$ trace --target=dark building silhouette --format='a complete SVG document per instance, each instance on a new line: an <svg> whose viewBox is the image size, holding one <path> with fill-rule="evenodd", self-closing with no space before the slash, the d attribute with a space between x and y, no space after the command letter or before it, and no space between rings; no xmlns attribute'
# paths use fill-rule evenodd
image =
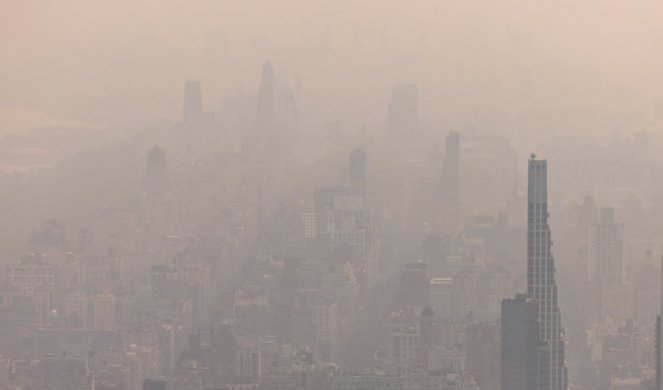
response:
<svg viewBox="0 0 663 390"><path fill-rule="evenodd" d="M500 354L501 366L501 390L541 390L549 388L540 385L540 379L545 384L547 364L546 359L541 359L547 350L539 341L538 307L535 301L524 294L519 294L513 299L506 299L502 301L501 310L501 350Z"/></svg>
<svg viewBox="0 0 663 390"><path fill-rule="evenodd" d="M183 112L182 121L185 123L195 122L203 115L202 106L202 95L200 82L195 80L190 80L185 83L183 107Z"/></svg>
<svg viewBox="0 0 663 390"><path fill-rule="evenodd" d="M656 384L655 390L663 390L663 316L663 253L661 256L661 282L660 305L660 312L656 319L655 355L655 362L656 366L655 375Z"/></svg>
<svg viewBox="0 0 663 390"><path fill-rule="evenodd" d="M565 365L565 345L557 296L557 284L555 278L555 262L551 250L552 243L550 228L548 224L547 179L547 160L537 160L533 154L528 163L528 232L527 249L528 253L527 274L527 294L537 302L539 314L540 338L548 344L550 352L550 390L567 390L567 371Z"/></svg>
<svg viewBox="0 0 663 390"><path fill-rule="evenodd" d="M142 389L145 390L166 390L166 382L162 380L146 379L143 383Z"/></svg>
<svg viewBox="0 0 663 390"><path fill-rule="evenodd" d="M400 277L400 281L396 297L396 303L404 305L410 305L421 306L428 305L430 298L430 282L427 276L427 266L423 263L410 263L405 265Z"/></svg>
<svg viewBox="0 0 663 390"><path fill-rule="evenodd" d="M349 173L350 185L359 188L365 189L366 185L367 178L366 165L366 156L365 152L361 149L357 149L350 153L350 162Z"/></svg>
<svg viewBox="0 0 663 390"><path fill-rule="evenodd" d="M436 326L435 321L434 312L430 306L426 306L422 311L420 318L419 326L420 340L420 344L427 346L433 346L439 344L439 335L440 333Z"/></svg>
<svg viewBox="0 0 663 390"><path fill-rule="evenodd" d="M392 99L388 107L388 130L393 134L402 137L406 137L417 131L419 126L418 89L417 85L413 83L400 83L394 85L392 92Z"/></svg>
<svg viewBox="0 0 663 390"><path fill-rule="evenodd" d="M155 195L161 195L167 188L166 161L164 151L157 145L155 145L148 154L147 168L146 170L145 187L148 194Z"/></svg>

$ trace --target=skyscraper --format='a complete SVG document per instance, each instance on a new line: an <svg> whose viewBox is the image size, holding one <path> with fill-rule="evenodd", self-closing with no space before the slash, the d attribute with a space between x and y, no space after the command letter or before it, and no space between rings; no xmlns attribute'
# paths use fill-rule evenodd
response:
<svg viewBox="0 0 663 390"><path fill-rule="evenodd" d="M542 390L539 386L539 377L545 378L547 376L539 374L539 351L547 351L547 348L541 349L539 334L538 309L535 301L524 294L519 294L513 299L506 299L502 301L501 310L501 347L500 352L501 370L501 390ZM545 366L540 369L545 370Z"/></svg>
<svg viewBox="0 0 663 390"><path fill-rule="evenodd" d="M447 137L446 145L447 149L447 152L444 159L444 175L446 183L449 189L450 198L458 203L460 180L460 134L456 131L450 131Z"/></svg>
<svg viewBox="0 0 663 390"><path fill-rule="evenodd" d="M392 92L392 99L388 107L388 128L391 133L400 137L406 137L412 133L417 131L418 127L418 119L419 115L418 108L418 88L416 84L410 83L401 83L394 85Z"/></svg>
<svg viewBox="0 0 663 390"><path fill-rule="evenodd" d="M538 317L540 330L539 335L540 340L547 343L549 348L550 380L549 390L567 390L567 373L564 354L565 347L561 322L561 316L557 299L557 286L555 278L555 264L551 249L552 244L550 228L548 224L547 179L547 160L537 160L533 154L528 165L528 207L527 268L527 295L536 301L538 308Z"/></svg>
<svg viewBox="0 0 663 390"><path fill-rule="evenodd" d="M358 188L365 189L366 183L366 156L365 152L361 149L357 149L350 153L349 159L350 161L349 173L350 185Z"/></svg>
<svg viewBox="0 0 663 390"><path fill-rule="evenodd" d="M166 388L166 383L164 380L152 379L146 379L143 383L143 387L142 385L143 390L165 390Z"/></svg>
<svg viewBox="0 0 663 390"><path fill-rule="evenodd" d="M661 256L661 275L660 312L656 319L655 353L656 357L655 361L656 365L655 390L663 390L663 253Z"/></svg>
<svg viewBox="0 0 663 390"><path fill-rule="evenodd" d="M265 62L262 67L262 73L258 96L256 118L256 126L258 131L269 134L274 130L275 114L275 77L273 69L269 62Z"/></svg>
<svg viewBox="0 0 663 390"><path fill-rule="evenodd" d="M493 323L487 323L476 323L468 325L466 329L465 354L465 371L475 379L478 385L481 390L499 390L501 387L501 381L497 379L501 376L500 365L501 361L500 355L501 351L500 344L500 325ZM537 324L535 324L534 329L538 330Z"/></svg>
<svg viewBox="0 0 663 390"><path fill-rule="evenodd" d="M187 123L198 120L202 114L202 95L200 82L196 80L190 80L185 83L183 107L183 115L182 119L184 123Z"/></svg>
<svg viewBox="0 0 663 390"><path fill-rule="evenodd" d="M446 138L446 152L443 169L443 182L444 190L447 195L447 201L452 209L457 210L459 201L460 157L460 133L451 130Z"/></svg>
<svg viewBox="0 0 663 390"><path fill-rule="evenodd" d="M614 208L602 208L600 214L600 221L591 225L589 229L588 244L588 281L600 280L604 280L610 284L621 283L623 279L623 243L624 237L623 224L615 221L614 212Z"/></svg>
<svg viewBox="0 0 663 390"><path fill-rule="evenodd" d="M166 190L168 183L166 172L166 163L164 151L156 144L149 152L146 170L145 187L147 192L152 195L161 195Z"/></svg>
<svg viewBox="0 0 663 390"><path fill-rule="evenodd" d="M261 79L257 99L255 122L255 128L250 131L244 145L248 150L252 150L271 160L270 165L275 171L275 177L288 176L285 172L289 169L288 166L293 163L294 153L296 146L298 114L296 100L296 92L289 87L280 83L270 62L265 62L262 67Z"/></svg>

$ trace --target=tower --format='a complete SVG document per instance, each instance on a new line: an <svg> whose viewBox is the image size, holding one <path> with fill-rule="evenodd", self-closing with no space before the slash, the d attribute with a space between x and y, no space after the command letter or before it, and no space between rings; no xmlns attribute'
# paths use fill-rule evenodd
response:
<svg viewBox="0 0 663 390"><path fill-rule="evenodd" d="M438 344L439 338L437 329L435 329L434 316L434 312L430 306L425 306L421 313L419 325L420 343L425 346L433 346Z"/></svg>
<svg viewBox="0 0 663 390"><path fill-rule="evenodd" d="M258 96L256 118L256 126L258 131L269 134L274 130L275 112L275 77L273 69L269 62L265 62L262 67L262 73Z"/></svg>
<svg viewBox="0 0 663 390"><path fill-rule="evenodd" d="M567 390L567 373L564 354L565 347L561 322L561 316L557 301L557 286L555 278L555 262L551 250L552 243L550 228L548 224L547 179L547 160L538 160L533 153L528 164L528 204L527 245L527 296L535 300L538 307L539 333L540 341L546 342L549 349L548 359L549 363L550 390Z"/></svg>
<svg viewBox="0 0 663 390"><path fill-rule="evenodd" d="M418 88L416 84L412 83L400 83L393 86L392 95L392 99L388 107L388 128L391 133L400 137L407 137L418 130L418 119L419 115L418 100Z"/></svg>
<svg viewBox="0 0 663 390"><path fill-rule="evenodd" d="M195 80L190 80L185 83L183 107L183 115L182 119L184 123L195 121L201 117L202 113L202 100L201 85L199 81Z"/></svg>
<svg viewBox="0 0 663 390"><path fill-rule="evenodd" d="M366 156L365 152L361 149L357 149L350 153L350 158L349 177L351 186L363 189L365 189L366 185L366 180L367 176L366 171Z"/></svg>
<svg viewBox="0 0 663 390"><path fill-rule="evenodd" d="M623 280L623 243L624 237L623 224L615 221L614 212L614 208L602 208L600 212L600 221L590 225L588 239L588 281L603 280L610 284L621 283Z"/></svg>
<svg viewBox="0 0 663 390"><path fill-rule="evenodd" d="M152 195L160 195L165 191L167 187L166 164L164 151L157 145L155 145L148 154L148 158L146 171L145 186L147 192Z"/></svg>
<svg viewBox="0 0 663 390"><path fill-rule="evenodd" d="M660 312L656 319L656 338L655 336L656 343L655 348L656 362L656 385L655 390L663 390L663 318L663 253L661 256L661 293Z"/></svg>
<svg viewBox="0 0 663 390"><path fill-rule="evenodd" d="M450 131L446 138L446 153L444 162L442 178L443 178L443 190L446 195L446 201L452 214L451 217L456 217L455 215L458 211L459 204L460 168L460 134L455 131Z"/></svg>

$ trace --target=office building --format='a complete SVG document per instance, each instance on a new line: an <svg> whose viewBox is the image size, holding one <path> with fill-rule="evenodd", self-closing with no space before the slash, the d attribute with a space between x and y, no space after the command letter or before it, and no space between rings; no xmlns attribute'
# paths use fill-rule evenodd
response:
<svg viewBox="0 0 663 390"><path fill-rule="evenodd" d="M417 131L419 126L418 89L417 85L412 83L400 83L394 85L392 92L392 99L388 107L388 130L394 135L401 137L405 137Z"/></svg>
<svg viewBox="0 0 663 390"><path fill-rule="evenodd" d="M465 348L465 371L474 378L481 390L500 390L500 326L496 323L474 323L467 326Z"/></svg>
<svg viewBox="0 0 663 390"><path fill-rule="evenodd" d="M447 201L451 207L457 209L459 201L460 171L460 133L451 130L446 138L446 152L443 169L443 190L447 196Z"/></svg>
<svg viewBox="0 0 663 390"><path fill-rule="evenodd" d="M539 384L540 380L548 377L545 373L547 369L547 359L540 359L543 352L549 350L540 342L539 335L538 307L535 301L524 294L519 294L513 299L506 299L502 301L501 310L501 332L500 337L501 343L500 362L501 360L500 377L502 390L541 390L549 388Z"/></svg>
<svg viewBox="0 0 663 390"><path fill-rule="evenodd" d="M361 149L357 149L350 153L349 181L351 186L359 188L364 190L366 186L367 175L366 170L366 156L365 152Z"/></svg>
<svg viewBox="0 0 663 390"><path fill-rule="evenodd" d="M146 379L143 383L143 387L142 385L143 390L166 390L166 382L162 380L152 379Z"/></svg>
<svg viewBox="0 0 663 390"><path fill-rule="evenodd" d="M623 224L615 221L614 208L602 208L600 212L600 221L590 225L588 240L588 281L602 280L610 284L622 283L623 279L623 245L624 237Z"/></svg>
<svg viewBox="0 0 663 390"><path fill-rule="evenodd" d="M275 114L275 77L273 69L269 62L265 62L262 67L262 75L258 95L256 118L256 126L258 131L267 134L274 130Z"/></svg>
<svg viewBox="0 0 663 390"><path fill-rule="evenodd" d="M661 256L661 281L660 304L660 312L656 319L655 356L656 371L655 382L655 390L663 390L663 316L663 253Z"/></svg>
<svg viewBox="0 0 663 390"><path fill-rule="evenodd" d="M145 187L148 194L153 195L161 195L166 190L168 182L166 172L166 161L165 152L157 145L155 145L148 154L148 159L146 168Z"/></svg>
<svg viewBox="0 0 663 390"><path fill-rule="evenodd" d="M547 161L537 159L532 155L528 165L528 196L527 277L527 296L535 300L538 306L539 332L540 340L546 342L549 348L550 373L550 390L567 390L567 373L564 354L565 346L561 324L561 317L557 297L557 284L555 278L555 262L551 251L552 241L548 220Z"/></svg>
<svg viewBox="0 0 663 390"><path fill-rule="evenodd" d="M190 80L185 83L183 107L183 115L182 119L183 123L187 123L195 121L201 117L202 113L202 100L201 83L196 80Z"/></svg>

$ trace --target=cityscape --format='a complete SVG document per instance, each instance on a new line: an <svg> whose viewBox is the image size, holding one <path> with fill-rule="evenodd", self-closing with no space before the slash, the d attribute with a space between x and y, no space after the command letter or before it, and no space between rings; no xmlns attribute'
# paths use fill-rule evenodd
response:
<svg viewBox="0 0 663 390"><path fill-rule="evenodd" d="M44 0L0 6L0 142L0 390L663 390L663 157L663 7L653 2L630 4L584 0L530 4L517 0L496 4L481 1L335 2L294 0L89 2Z"/></svg>

